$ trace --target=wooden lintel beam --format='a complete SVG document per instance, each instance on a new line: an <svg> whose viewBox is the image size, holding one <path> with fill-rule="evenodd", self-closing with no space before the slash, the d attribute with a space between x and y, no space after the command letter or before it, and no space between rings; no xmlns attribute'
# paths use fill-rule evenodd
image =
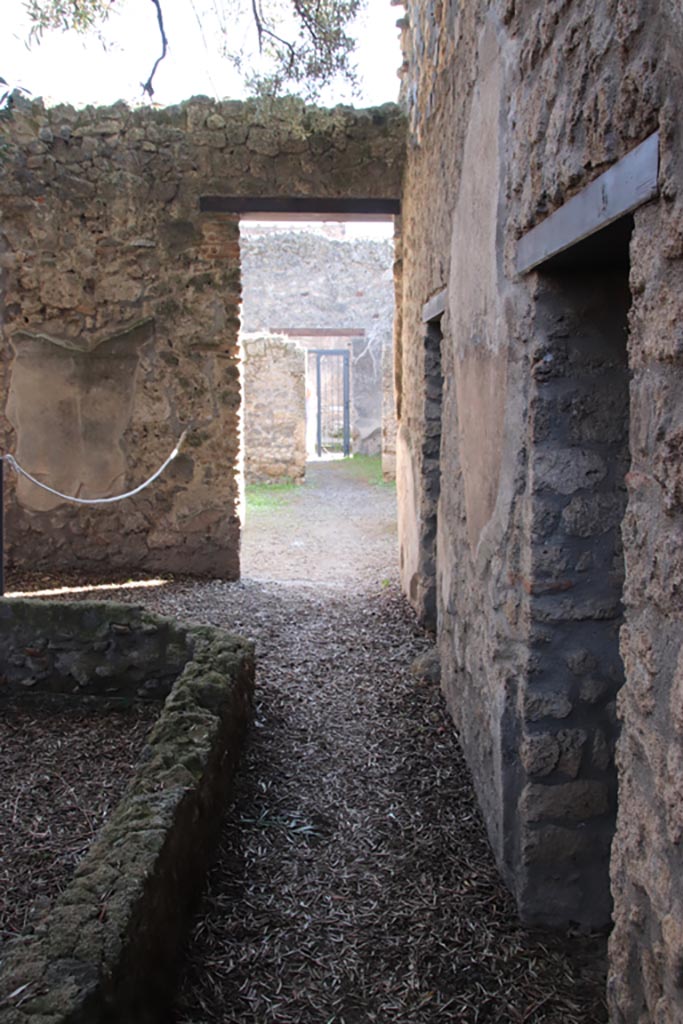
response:
<svg viewBox="0 0 683 1024"><path fill-rule="evenodd" d="M444 288L434 295L424 304L422 312L422 321L425 323L439 319L445 312L447 300L447 288Z"/></svg>
<svg viewBox="0 0 683 1024"><path fill-rule="evenodd" d="M247 215L258 215L266 219L270 215L300 217L305 214L313 217L330 216L342 216L350 218L355 215L389 218L400 214L400 200L392 198L348 198L326 197L268 197L222 196L211 195L200 197L200 212L211 213L229 213Z"/></svg>
<svg viewBox="0 0 683 1024"><path fill-rule="evenodd" d="M542 265L546 261L588 238L655 197L658 192L659 146L659 133L654 133L643 142L523 236L517 244L516 269L522 274Z"/></svg>

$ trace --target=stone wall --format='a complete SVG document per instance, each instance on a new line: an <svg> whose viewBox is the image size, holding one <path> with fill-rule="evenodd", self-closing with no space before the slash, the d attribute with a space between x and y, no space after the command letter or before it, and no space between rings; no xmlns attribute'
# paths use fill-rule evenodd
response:
<svg viewBox="0 0 683 1024"><path fill-rule="evenodd" d="M605 925L610 921L607 861L616 800L613 748L617 730L614 696L624 679L616 642L620 631L625 677L618 704L621 723L617 836L611 870L616 922L611 942L610 1007L613 1021L673 1021L682 1017L683 918L677 831L683 750L676 722L682 626L679 594L683 17L676 2L593 0L486 4L407 4L403 93L411 129L403 208L402 324L396 373L399 384L398 478L404 588L418 600L425 593L426 524L421 520L429 474L423 447L428 431L425 383L429 378L422 306L444 286L449 290L443 322L440 498L437 511L436 593L442 680L477 786L498 862L530 923ZM636 210L630 247L584 273L515 273L517 239L659 128L660 199ZM627 500L621 554L619 523Z"/></svg>
<svg viewBox="0 0 683 1024"><path fill-rule="evenodd" d="M137 607L105 602L83 601L73 604L32 600L7 600L0 603L0 663L3 667L0 679L0 700L19 695L22 699L29 695L68 697L79 701L92 696L109 700L154 699L164 698L192 655L192 642L188 632L173 621L146 613Z"/></svg>
<svg viewBox="0 0 683 1024"><path fill-rule="evenodd" d="M625 623L620 640L627 681L617 699L621 733L618 746L619 812L611 866L615 924L610 943L609 995L613 1021L624 1024L632 1020L674 1022L683 1018L683 891L681 865L683 766L683 745L681 668L683 664L683 566L682 441L683 350L680 345L683 316L683 205L679 184L683 181L683 141L680 122L663 119L661 201L639 212L631 252L631 288L635 301L630 315L629 362L631 377L631 466L627 475L628 505L623 525L625 567ZM666 28L664 55L683 43L683 17L676 7ZM683 110L683 89L661 103L664 115ZM669 69L671 87L678 81Z"/></svg>
<svg viewBox="0 0 683 1024"><path fill-rule="evenodd" d="M380 454L384 429L390 446L395 415L392 389L385 395L382 368L383 359L391 363L394 299L393 274L393 245L388 241L353 238L333 238L311 231L266 232L247 221L242 226L241 239L243 290L242 321L244 331L274 331L285 328L302 332L308 329L329 330L354 328L364 333L357 337L335 339L335 347L348 347L351 354L351 413L352 451L364 454ZM316 339L308 337L305 342L308 348L316 346ZM326 348L326 341L321 338L317 345Z"/></svg>
<svg viewBox="0 0 683 1024"><path fill-rule="evenodd" d="M34 683L21 694L10 685L0 687L0 699L15 702L41 690L44 699L107 701L135 692L135 671L143 672L149 655L149 676L168 695L124 795L104 823L71 880L47 912L4 948L0 974L0 1004L3 1024L72 1024L76 1020L99 1024L115 1021L166 1021L192 912L217 838L223 810L231 788L251 711L254 675L253 649L247 642L212 627L186 627L129 605L5 600L1 605L3 654L16 673ZM39 672L25 661L27 639L46 655ZM112 663L120 668L125 661L124 672L111 674ZM171 664L177 669L175 679L167 676ZM75 672L75 654L83 657Z"/></svg>
<svg viewBox="0 0 683 1024"><path fill-rule="evenodd" d="M283 337L257 334L241 334L244 366L243 373L243 426L245 479L247 483L289 481L302 482L305 476L306 454L306 353L294 342Z"/></svg>
<svg viewBox="0 0 683 1024"><path fill-rule="evenodd" d="M200 98L167 110L112 108L75 110L18 100L5 137L0 182L0 244L2 328L3 443L30 472L63 492L88 497L115 494L141 482L163 462L185 425L192 425L185 449L157 485L124 504L95 508L76 507L44 494L26 481L9 480L6 508L7 551L10 564L106 571L112 568L206 572L233 579L239 573L238 483L237 479L239 390L237 331L240 296L239 231L235 215L200 213L199 199L206 195L248 196L399 197L404 148L403 118L393 105L370 111L320 110L289 100L265 109L261 103L213 102Z"/></svg>
<svg viewBox="0 0 683 1024"><path fill-rule="evenodd" d="M381 451L383 478L387 481L393 481L396 477L396 442L397 428L396 405L394 382L394 363L393 330L391 341L382 348L382 379L381 392L382 396L381 423L382 434L381 439Z"/></svg>

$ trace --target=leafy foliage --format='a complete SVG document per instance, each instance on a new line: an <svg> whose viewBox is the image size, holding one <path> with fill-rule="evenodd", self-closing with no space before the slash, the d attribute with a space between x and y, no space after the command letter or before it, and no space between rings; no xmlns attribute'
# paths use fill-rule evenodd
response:
<svg viewBox="0 0 683 1024"><path fill-rule="evenodd" d="M354 41L348 31L349 24L367 0L217 0L216 8L223 30L222 55L239 70L249 90L259 96L281 95L287 89L294 89L309 99L316 97L322 88L337 76L355 84L355 71L352 61ZM126 0L27 0L27 10L32 24L31 38L39 41L47 31L58 30L83 32L100 31L113 10ZM260 56L258 72L253 69L253 53L248 49L236 47L229 36L230 28L242 14L251 18ZM168 42L164 33L163 14L164 0L151 0L157 10L162 52L143 88L151 96L154 92L152 82L156 68L165 55ZM144 0L132 0L139 4Z"/></svg>
<svg viewBox="0 0 683 1024"><path fill-rule="evenodd" d="M28 0L26 7L32 25L31 34L33 38L40 38L46 30L59 29L65 30L88 31L102 24L107 18L113 6L113 0Z"/></svg>
<svg viewBox="0 0 683 1024"><path fill-rule="evenodd" d="M320 88L338 75L354 83L355 75L351 60L355 40L347 33L347 26L361 8L362 0L290 0L292 10L294 31L286 36L281 36L274 4L269 7L257 0L253 0L252 9L260 49L271 61L273 69L270 74L254 74L247 77L247 82L257 95L279 95L289 86L300 87L308 95L314 95ZM226 55L234 60L234 56L226 49Z"/></svg>

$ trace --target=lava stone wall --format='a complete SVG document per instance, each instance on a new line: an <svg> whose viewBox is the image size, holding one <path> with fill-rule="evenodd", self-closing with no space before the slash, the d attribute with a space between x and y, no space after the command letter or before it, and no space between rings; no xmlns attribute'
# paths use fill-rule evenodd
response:
<svg viewBox="0 0 683 1024"><path fill-rule="evenodd" d="M678 723L682 645L680 540L681 306L683 291L683 124L683 13L674 0L594 0L476 4L449 2L439 5L408 2L405 21L403 98L411 125L403 209L403 279L399 360L399 483L403 581L407 592L423 593L419 514L425 486L426 384L423 303L447 286L442 348L441 490L437 514L437 610L443 684L470 763L496 855L527 922L603 926L611 920L607 860L615 813L615 692L619 689L619 815L611 867L615 925L611 942L610 997L613 1021L678 1021L682 1012L683 914L679 835L683 749ZM656 130L660 132L660 197L636 211L628 268L608 283L599 300L589 281L570 283L545 273L515 274L517 239ZM628 355L616 356L617 338L628 317ZM625 505L622 554L618 525Z"/></svg>
<svg viewBox="0 0 683 1024"><path fill-rule="evenodd" d="M191 658L192 651L187 632L169 620L143 613L140 608L105 602L49 603L37 600L5 600L0 605L0 662L3 666L0 682L0 701L50 695L77 701L91 697L112 702L166 698L175 680Z"/></svg>
<svg viewBox="0 0 683 1024"><path fill-rule="evenodd" d="M3 443L31 473L65 493L89 497L116 494L140 483L164 461L185 425L192 427L182 454L157 484L125 503L96 508L76 507L44 493L26 481L10 478L6 503L7 551L10 564L107 572L110 568L181 571L233 578L239 574L238 483L237 479L239 388L237 331L240 294L239 229L234 215L199 213L201 195L399 197L404 150L404 122L398 108L318 110L290 100L265 109L263 104L198 100L163 110L129 110L125 105L77 110L18 100L4 130L0 184L0 248L3 349Z"/></svg>

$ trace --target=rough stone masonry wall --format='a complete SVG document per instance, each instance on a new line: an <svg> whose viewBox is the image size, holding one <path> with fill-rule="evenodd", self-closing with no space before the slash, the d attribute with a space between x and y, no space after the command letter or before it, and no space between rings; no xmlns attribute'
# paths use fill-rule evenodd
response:
<svg viewBox="0 0 683 1024"><path fill-rule="evenodd" d="M78 701L90 698L109 701L163 699L192 656L192 647L187 631L172 620L144 613L140 608L105 602L81 601L73 604L32 600L5 600L0 605L0 699L54 696L58 698L68 697Z"/></svg>
<svg viewBox="0 0 683 1024"><path fill-rule="evenodd" d="M571 353L582 341L561 310L574 302L565 279L551 304L547 274L515 275L516 239L659 127L661 138L660 200L637 211L630 255L630 468L624 529L625 623L620 639L627 681L621 692L619 823L612 858L615 927L611 943L610 996L613 1021L679 1021L682 1011L683 915L679 844L681 734L677 732L679 657L683 636L678 594L683 582L680 564L680 316L682 264L681 161L683 17L676 3L613 1L407 5L403 94L412 127L403 208L403 283L399 452L403 577L406 588L419 566L424 416L424 326L419 315L424 301L447 285L442 351L444 378L437 567L439 636L444 686L469 759L497 858L527 921L604 925L609 919L605 849L614 814L614 690L618 685L614 638L621 620L613 589L619 587L619 462L623 474L623 399L598 439L599 396L611 396L609 359L572 367ZM565 351L563 377L544 383L542 370ZM603 637L595 653L585 638L594 630ZM548 398L554 435L541 410ZM614 319L623 317L624 299L618 299ZM592 459L605 487L588 471ZM569 418L556 420L563 401Z"/></svg>
<svg viewBox="0 0 683 1024"><path fill-rule="evenodd" d="M150 685L144 695L167 696L126 791L104 824L71 880L44 917L28 924L22 935L5 947L0 968L0 1016L4 1024L56 1024L166 1021L190 917L215 843L251 712L254 675L253 647L241 639L209 626L185 627L130 605L88 602L3 601L0 607L2 647L16 679L34 682L21 696L47 690L51 700L104 701L135 697L146 667ZM44 653L39 670L25 661L27 640ZM20 700L12 680L0 686L0 699Z"/></svg>
<svg viewBox="0 0 683 1024"><path fill-rule="evenodd" d="M353 450L368 454L378 454L386 449L388 461L392 453L393 388L391 381L386 395L382 367L383 358L391 363L394 301L392 242L367 239L334 239L310 232L296 231L258 234L247 222L241 233L243 280L242 324L245 331L259 331L283 328L316 328L321 329L358 328L366 332L363 337L349 339L351 355L352 436ZM382 430L386 432L386 443L382 445Z"/></svg>
<svg viewBox="0 0 683 1024"><path fill-rule="evenodd" d="M30 472L64 492L90 496L110 495L141 482L163 462L186 424L193 426L183 453L155 486L126 503L94 509L75 508L10 478L6 503L7 551L10 563L100 571L116 568L213 573L230 579L239 575L237 484L239 385L237 332L240 285L238 222L234 215L199 213L201 195L399 197L405 133L399 110L391 105L371 111L322 111L288 100L267 109L254 103L213 102L200 98L166 110L129 110L125 105L83 110L18 101L4 141L0 194L0 249L2 313L2 442Z"/></svg>
<svg viewBox="0 0 683 1024"><path fill-rule="evenodd" d="M243 373L243 423L245 479L247 483L289 481L302 482L305 476L306 456L306 353L290 339L271 335L241 334L244 366Z"/></svg>

